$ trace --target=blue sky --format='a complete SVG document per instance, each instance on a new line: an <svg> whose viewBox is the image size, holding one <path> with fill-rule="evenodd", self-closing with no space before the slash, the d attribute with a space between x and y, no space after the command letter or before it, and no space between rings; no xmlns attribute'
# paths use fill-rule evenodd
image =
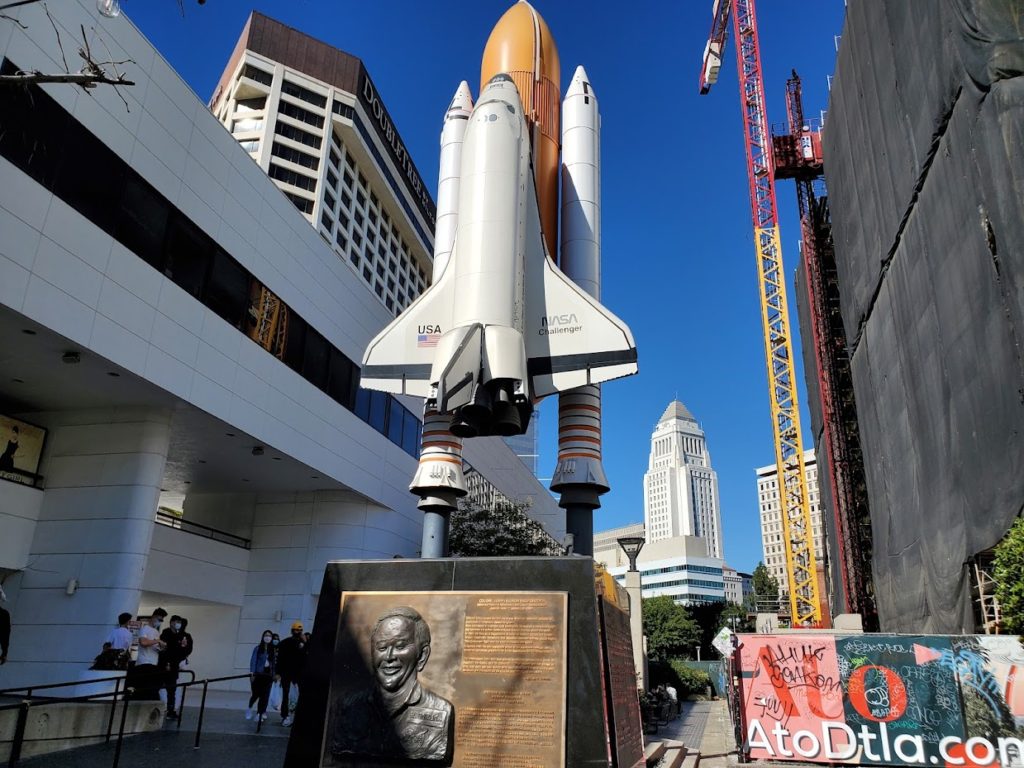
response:
<svg viewBox="0 0 1024 768"><path fill-rule="evenodd" d="M535 0L559 45L563 91L578 63L586 67L602 112L603 256L603 302L633 329L640 355L640 375L604 386L605 465L612 488L594 517L597 530L643 519L642 475L646 469L651 428L670 401L678 396L702 422L719 480L727 561L741 570L751 570L762 557L753 467L773 463L773 453L733 42L731 38L720 80L709 96L697 95L697 76L710 22L711 0L644 0L628 4L603 1ZM466 79L477 94L481 52L488 34L511 0L392 0L386 3L345 0L281 0L247 3L236 0L212 0L204 6L185 0L183 16L174 0L125 0L125 11L203 100L208 100L249 13L254 8L363 59L424 179L436 187L438 141L443 113L460 80ZM842 32L844 1L761 0L759 23L771 122L781 124L785 118L784 85L793 67L803 76L805 113L815 115L828 104L826 78L834 69L834 36ZM795 190L783 181L778 191L790 301L798 238ZM554 469L557 412L550 401L542 406L540 475L548 478ZM805 440L809 442L802 368L797 351Z"/></svg>

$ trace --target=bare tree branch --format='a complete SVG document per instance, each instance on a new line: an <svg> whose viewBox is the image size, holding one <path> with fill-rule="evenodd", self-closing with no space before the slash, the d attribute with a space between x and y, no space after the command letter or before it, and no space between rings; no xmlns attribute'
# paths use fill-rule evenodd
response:
<svg viewBox="0 0 1024 768"><path fill-rule="evenodd" d="M55 34L57 40L58 46L60 50L65 71L70 72L66 58L60 34L58 29L53 19L45 2L43 2L42 5L48 19Z"/></svg>
<svg viewBox="0 0 1024 768"><path fill-rule="evenodd" d="M116 86L128 86L135 85L134 81L127 80L123 74L115 78L111 78L102 73L96 74L86 72L47 74L37 71L29 71L8 75L0 75L0 85L17 85L55 83L75 84L87 89L94 87L99 84L108 84Z"/></svg>

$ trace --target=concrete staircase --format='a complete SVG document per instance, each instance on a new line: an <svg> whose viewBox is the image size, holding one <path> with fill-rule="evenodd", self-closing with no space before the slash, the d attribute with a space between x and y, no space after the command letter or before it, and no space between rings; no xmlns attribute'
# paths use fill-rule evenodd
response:
<svg viewBox="0 0 1024 768"><path fill-rule="evenodd" d="M645 757L646 765L650 768L696 768L699 758L699 752L688 750L682 742L666 739L649 742L645 749Z"/></svg>

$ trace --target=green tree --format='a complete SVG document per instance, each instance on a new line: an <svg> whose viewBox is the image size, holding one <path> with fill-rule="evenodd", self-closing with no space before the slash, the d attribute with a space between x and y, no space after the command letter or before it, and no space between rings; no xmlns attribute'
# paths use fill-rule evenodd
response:
<svg viewBox="0 0 1024 768"><path fill-rule="evenodd" d="M458 557L487 556L551 556L564 554L564 549L541 525L528 515L529 505L521 503L498 503L492 508L464 505L452 513L449 538L450 555Z"/></svg>
<svg viewBox="0 0 1024 768"><path fill-rule="evenodd" d="M999 604L1002 619L1000 628L1005 632L1019 634L1024 633L1024 519L1019 517L995 549L994 578L996 583L995 594Z"/></svg>
<svg viewBox="0 0 1024 768"><path fill-rule="evenodd" d="M749 613L747 609L734 603L729 603L722 612L721 621L721 625L728 627L735 632L750 632L754 631L754 623L749 617Z"/></svg>
<svg viewBox="0 0 1024 768"><path fill-rule="evenodd" d="M752 582L753 590L757 603L765 601L775 601L779 599L780 587L777 579L773 577L762 561L758 563L752 574Z"/></svg>
<svg viewBox="0 0 1024 768"><path fill-rule="evenodd" d="M660 596L642 600L643 631L647 638L649 658L656 661L666 661L672 658L689 657L700 640L700 629L684 607L675 603L671 596Z"/></svg>

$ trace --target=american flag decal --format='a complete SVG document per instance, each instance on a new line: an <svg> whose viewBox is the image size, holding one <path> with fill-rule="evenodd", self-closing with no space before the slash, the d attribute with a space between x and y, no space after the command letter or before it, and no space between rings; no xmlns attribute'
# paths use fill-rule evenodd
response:
<svg viewBox="0 0 1024 768"><path fill-rule="evenodd" d="M427 334L417 334L417 348L433 348L437 346L440 334L434 333Z"/></svg>

